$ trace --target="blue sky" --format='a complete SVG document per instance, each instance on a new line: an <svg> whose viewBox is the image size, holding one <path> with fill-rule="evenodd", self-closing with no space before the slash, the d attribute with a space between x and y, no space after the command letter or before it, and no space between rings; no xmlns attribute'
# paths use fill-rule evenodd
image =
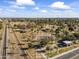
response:
<svg viewBox="0 0 79 59"><path fill-rule="evenodd" d="M0 17L79 17L79 0L0 0Z"/></svg>

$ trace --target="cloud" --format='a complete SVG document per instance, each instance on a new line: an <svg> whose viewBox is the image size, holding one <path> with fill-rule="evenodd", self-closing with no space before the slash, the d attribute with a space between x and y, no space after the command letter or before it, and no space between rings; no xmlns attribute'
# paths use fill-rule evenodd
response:
<svg viewBox="0 0 79 59"><path fill-rule="evenodd" d="M41 10L41 12L46 13L48 11L46 10Z"/></svg>
<svg viewBox="0 0 79 59"><path fill-rule="evenodd" d="M10 5L11 8L20 9L25 9L25 7L16 5Z"/></svg>
<svg viewBox="0 0 79 59"><path fill-rule="evenodd" d="M57 9L63 9L64 10L71 9L71 7L67 5L63 4L65 3L63 2L57 1L59 2L55 2L49 6L52 8Z"/></svg>
<svg viewBox="0 0 79 59"><path fill-rule="evenodd" d="M39 10L39 7L36 7L33 9L38 10Z"/></svg>
<svg viewBox="0 0 79 59"><path fill-rule="evenodd" d="M25 6L21 6L16 4L16 2L12 1L3 1L9 4L8 8L17 9L25 9Z"/></svg>
<svg viewBox="0 0 79 59"><path fill-rule="evenodd" d="M16 0L16 3L19 5L35 5L35 2L32 0Z"/></svg>
<svg viewBox="0 0 79 59"><path fill-rule="evenodd" d="M6 11L11 12L16 12L16 10L14 9L6 9Z"/></svg>
<svg viewBox="0 0 79 59"><path fill-rule="evenodd" d="M58 11L54 12L56 11L51 12L52 17L59 17L62 18L60 17L70 18L74 18L79 17L78 15L79 15L77 12L70 10L66 10L62 11Z"/></svg>
<svg viewBox="0 0 79 59"><path fill-rule="evenodd" d="M2 11L2 8L0 8L0 11Z"/></svg>

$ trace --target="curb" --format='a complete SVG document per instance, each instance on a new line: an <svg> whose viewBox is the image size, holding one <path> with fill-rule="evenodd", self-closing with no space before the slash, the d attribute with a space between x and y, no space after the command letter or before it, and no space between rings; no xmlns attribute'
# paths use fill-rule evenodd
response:
<svg viewBox="0 0 79 59"><path fill-rule="evenodd" d="M59 57L69 53L78 49L79 49L79 47L74 49L73 49L69 51L62 53L51 58L48 59L55 59Z"/></svg>

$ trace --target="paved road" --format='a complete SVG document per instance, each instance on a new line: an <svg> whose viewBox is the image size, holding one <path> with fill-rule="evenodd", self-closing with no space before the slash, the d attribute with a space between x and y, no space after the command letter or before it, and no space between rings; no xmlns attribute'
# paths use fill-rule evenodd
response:
<svg viewBox="0 0 79 59"><path fill-rule="evenodd" d="M5 29L5 25L3 25L2 34L2 40L0 42L0 59L2 59L3 49L3 45L4 39Z"/></svg>
<svg viewBox="0 0 79 59"><path fill-rule="evenodd" d="M7 39L7 25L5 23L4 28L4 36L3 40L2 44L3 42L2 53L2 59L6 59L6 53L7 43L6 45L7 41L6 43Z"/></svg>
<svg viewBox="0 0 79 59"><path fill-rule="evenodd" d="M75 56L79 54L79 49L76 50L67 54L61 56L55 59L73 59L74 56L75 58L75 59L79 59L79 56L76 57Z"/></svg>
<svg viewBox="0 0 79 59"><path fill-rule="evenodd" d="M70 59L79 59L79 55L77 55L72 58Z"/></svg>

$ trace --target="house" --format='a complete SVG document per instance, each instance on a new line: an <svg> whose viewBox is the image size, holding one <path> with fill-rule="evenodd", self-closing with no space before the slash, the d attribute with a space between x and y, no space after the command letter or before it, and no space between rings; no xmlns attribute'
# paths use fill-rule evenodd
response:
<svg viewBox="0 0 79 59"><path fill-rule="evenodd" d="M35 38L33 39L37 41L45 39L52 39L52 35L50 33L46 33L41 31L37 33Z"/></svg>
<svg viewBox="0 0 79 59"><path fill-rule="evenodd" d="M27 31L24 29L15 29L16 32L25 33Z"/></svg>

